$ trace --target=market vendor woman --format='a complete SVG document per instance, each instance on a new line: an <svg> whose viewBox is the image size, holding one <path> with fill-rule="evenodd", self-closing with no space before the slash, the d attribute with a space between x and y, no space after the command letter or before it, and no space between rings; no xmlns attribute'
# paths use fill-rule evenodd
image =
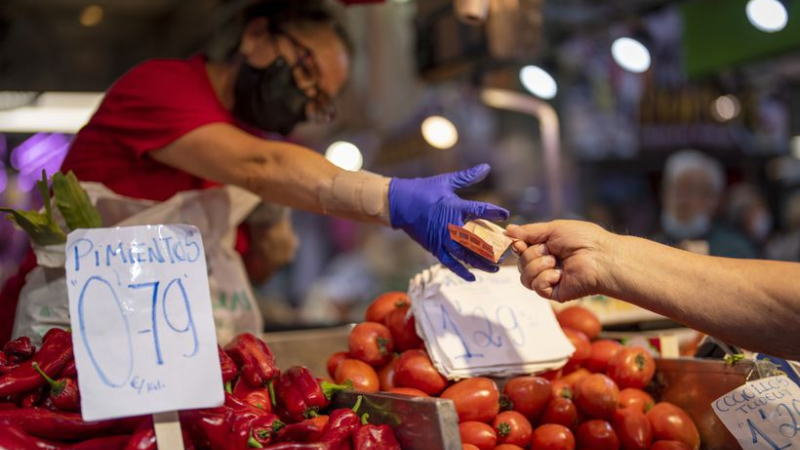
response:
<svg viewBox="0 0 800 450"><path fill-rule="evenodd" d="M304 210L400 228L462 278L474 278L459 260L482 270L495 270L494 266L469 253L448 238L447 223L460 223L471 218L506 219L508 212L491 204L462 200L454 191L480 181L490 170L486 164L460 172L419 179L392 179L369 173L342 171L316 152L297 144L264 138L266 132L287 135L297 124L308 120L325 121L334 115L333 99L347 80L350 62L346 35L331 13L317 0L278 0L256 2L245 10L238 40L220 60L198 55L188 59L160 59L147 61L131 69L110 88L95 115L77 136L62 169L74 171L80 180L102 182L115 193L134 198L165 201L177 193L221 185L238 186L258 195L262 200ZM4 290L4 313L14 297L22 278L17 276ZM2 338L8 338L8 324L4 325Z"/></svg>

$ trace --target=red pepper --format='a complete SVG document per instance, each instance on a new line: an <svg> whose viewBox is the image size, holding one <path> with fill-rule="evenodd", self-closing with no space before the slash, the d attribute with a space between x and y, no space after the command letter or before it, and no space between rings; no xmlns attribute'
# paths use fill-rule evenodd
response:
<svg viewBox="0 0 800 450"><path fill-rule="evenodd" d="M80 394L77 382L71 378L62 378L55 380L49 376L39 367L38 363L33 362L33 367L47 382L50 386L50 397L55 407L64 411L80 411Z"/></svg>
<svg viewBox="0 0 800 450"><path fill-rule="evenodd" d="M9 402L3 402L1 403L0 404L0 410L17 409L17 405L13 403Z"/></svg>
<svg viewBox="0 0 800 450"><path fill-rule="evenodd" d="M374 425L366 424L357 430L353 438L354 450L401 450L401 446L397 440L391 427L387 425Z"/></svg>
<svg viewBox="0 0 800 450"><path fill-rule="evenodd" d="M72 345L70 333L59 329L51 329L45 336L42 346L39 352L34 355L32 359L23 363L18 367L0 377L0 397L28 392L44 385L45 381L33 367L35 361L44 372L51 376L58 374L73 356L72 351Z"/></svg>
<svg viewBox="0 0 800 450"><path fill-rule="evenodd" d="M58 444L31 436L19 427L11 424L0 421L0 450L59 450L63 447Z"/></svg>
<svg viewBox="0 0 800 450"><path fill-rule="evenodd" d="M65 366L61 371L60 376L63 377L73 378L77 379L77 371L76 364L74 359L71 359Z"/></svg>
<svg viewBox="0 0 800 450"><path fill-rule="evenodd" d="M230 382L238 376L238 369L235 362L233 360L222 348L222 347L218 345L218 353L220 361L221 371L224 384Z"/></svg>
<svg viewBox="0 0 800 450"><path fill-rule="evenodd" d="M296 423L288 424L280 430L276 439L282 442L290 441L303 442L311 442L320 440L324 430L329 420L329 415L321 415Z"/></svg>
<svg viewBox="0 0 800 450"><path fill-rule="evenodd" d="M231 394L235 397L250 405L268 412L272 412L272 401L270 391L268 388L254 388L240 378L236 383Z"/></svg>
<svg viewBox="0 0 800 450"><path fill-rule="evenodd" d="M127 442L130 440L130 436L126 435L118 435L112 436L95 438L84 441L65 447L65 450L123 450Z"/></svg>
<svg viewBox="0 0 800 450"><path fill-rule="evenodd" d="M191 437L191 440L201 448L220 449L226 449L230 439L230 426L228 418L233 414L233 409L224 406L219 408L196 410L188 410L180 412L181 422L183 427Z"/></svg>
<svg viewBox="0 0 800 450"><path fill-rule="evenodd" d="M1 375L13 369L19 365L10 361L8 357L4 352L0 352L0 375Z"/></svg>
<svg viewBox="0 0 800 450"><path fill-rule="evenodd" d="M46 397L44 393L44 389L40 387L30 392L17 396L17 402L21 408L29 408L39 406L43 399Z"/></svg>
<svg viewBox="0 0 800 450"><path fill-rule="evenodd" d="M254 387L264 387L271 380L279 374L272 352L266 344L251 333L244 333L237 336L225 347L226 353L234 360L241 370L241 375L247 383Z"/></svg>
<svg viewBox="0 0 800 450"><path fill-rule="evenodd" d="M148 424L148 426L140 428L131 436L124 436L125 440L120 448L122 450L158 450L157 440L154 428ZM184 449L187 450L194 450L195 448L193 443L189 435L186 430L182 430ZM96 447L100 450L101 450L101 447Z"/></svg>
<svg viewBox="0 0 800 450"><path fill-rule="evenodd" d="M107 435L131 433L139 426L142 421L149 418L143 416L119 419L88 422L83 421L80 414L67 412L53 411L43 408L37 407L6 410L0 410L0 422L5 421L20 428L31 435L47 439L70 440L80 440Z"/></svg>
<svg viewBox="0 0 800 450"><path fill-rule="evenodd" d="M228 442L227 450L238 450L245 449L249 447L254 448L261 448L262 445L256 441L252 433L252 426L256 419L260 417L264 417L264 414L246 410L240 410L228 417L230 425L231 433Z"/></svg>
<svg viewBox="0 0 800 450"><path fill-rule="evenodd" d="M264 447L264 450L329 450L332 448L329 444L318 442L311 443L309 442L282 442Z"/></svg>
<svg viewBox="0 0 800 450"><path fill-rule="evenodd" d="M251 424L251 436L255 441L263 446L265 446L276 440L278 432L286 425L276 415L271 413L264 416L256 418Z"/></svg>
<svg viewBox="0 0 800 450"><path fill-rule="evenodd" d="M25 361L29 359L34 355L36 350L29 337L23 336L8 342L3 346L3 351L10 362L17 363Z"/></svg>
<svg viewBox="0 0 800 450"><path fill-rule="evenodd" d="M315 414L329 405L331 396L335 392L347 389L349 386L332 384L326 381L319 382L306 367L294 366L280 375L275 385L275 391L277 404L289 420L298 421Z"/></svg>
<svg viewBox="0 0 800 450"><path fill-rule="evenodd" d="M329 420L321 437L320 442L329 444L332 450L346 450L350 448L350 442L352 437L362 425L361 418L356 414L363 399L360 395L352 409L344 408L335 410L331 412Z"/></svg>

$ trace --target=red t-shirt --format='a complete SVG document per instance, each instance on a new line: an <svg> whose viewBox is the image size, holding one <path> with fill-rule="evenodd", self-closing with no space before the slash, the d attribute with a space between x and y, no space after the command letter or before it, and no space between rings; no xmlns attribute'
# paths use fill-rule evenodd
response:
<svg viewBox="0 0 800 450"><path fill-rule="evenodd" d="M138 198L163 201L180 191L203 188L213 184L183 171L163 164L147 156L148 152L162 148L187 133L201 126L213 123L235 124L234 119L219 101L208 79L204 57L198 55L187 60L175 59L154 59L138 65L125 74L111 86L101 104L89 122L77 135L62 167L63 171L73 170L79 180L101 182L118 194Z"/></svg>
<svg viewBox="0 0 800 450"><path fill-rule="evenodd" d="M164 147L185 134L201 126L213 123L229 123L254 134L258 134L239 124L218 100L206 73L205 57L200 55L187 59L154 59L138 65L125 74L110 87L97 111L77 135L63 164L62 171L74 171L79 180L101 182L118 194L136 198L162 201L181 191L206 188L217 184L163 164L147 156L148 152ZM30 252L17 274L8 281L0 294L0 345L10 337L18 297L27 273L35 267L35 259ZM247 233L240 226L235 247L243 254L248 247Z"/></svg>

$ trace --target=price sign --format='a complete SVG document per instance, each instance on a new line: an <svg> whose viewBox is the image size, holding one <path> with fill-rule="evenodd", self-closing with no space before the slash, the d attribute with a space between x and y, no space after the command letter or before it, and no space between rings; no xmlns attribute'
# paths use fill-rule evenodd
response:
<svg viewBox="0 0 800 450"><path fill-rule="evenodd" d="M66 246L66 274L75 358L79 375L83 418L88 421L194 408L213 407L222 404L224 397L207 276L204 249L199 231L190 225L150 225L102 229L81 229L70 233Z"/></svg>
<svg viewBox="0 0 800 450"><path fill-rule="evenodd" d="M712 405L714 412L733 435L744 449L759 449L776 450L797 447L800 443L800 388L786 376L782 375L749 382L717 399Z"/></svg>

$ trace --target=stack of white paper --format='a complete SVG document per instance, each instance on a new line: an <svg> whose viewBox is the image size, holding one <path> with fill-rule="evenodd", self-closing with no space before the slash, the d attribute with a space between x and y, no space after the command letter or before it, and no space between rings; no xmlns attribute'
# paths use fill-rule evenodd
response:
<svg viewBox="0 0 800 450"><path fill-rule="evenodd" d="M451 379L485 375L504 376L556 369L564 365L575 349L563 333L548 302L521 285L516 267L503 267L495 274L474 271L477 281L468 283L438 264L411 279L409 291L418 334L422 337L433 363L444 376Z"/></svg>

